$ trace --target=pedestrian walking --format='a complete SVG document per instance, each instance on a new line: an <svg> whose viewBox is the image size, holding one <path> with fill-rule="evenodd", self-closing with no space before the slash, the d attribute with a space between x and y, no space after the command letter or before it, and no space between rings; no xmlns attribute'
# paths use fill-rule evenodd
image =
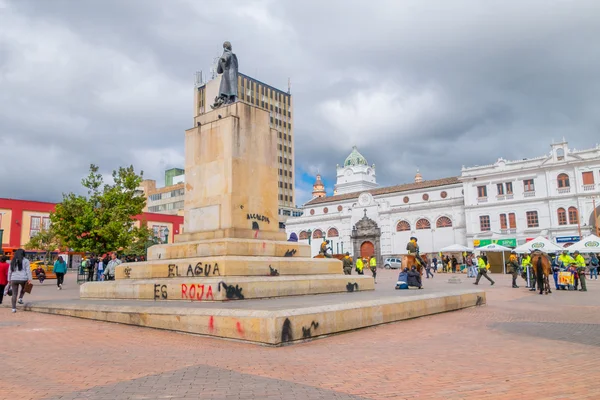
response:
<svg viewBox="0 0 600 400"><path fill-rule="evenodd" d="M431 274L431 278L435 277L431 271L433 265L433 261L432 263L428 263L426 267L426 279L430 279L429 278Z"/></svg>
<svg viewBox="0 0 600 400"><path fill-rule="evenodd" d="M433 260L433 269L436 274L437 272L438 264L438 260L434 255L432 262Z"/></svg>
<svg viewBox="0 0 600 400"><path fill-rule="evenodd" d="M507 264L509 273L512 275L512 288L518 288L517 284L518 272L519 268L517 255L515 251L512 251Z"/></svg>
<svg viewBox="0 0 600 400"><path fill-rule="evenodd" d="M67 265L62 256L59 256L57 260L55 261L53 270L56 275L57 279L57 286L58 290L62 290L62 288L64 281L64 277L67 272Z"/></svg>
<svg viewBox="0 0 600 400"><path fill-rule="evenodd" d="M94 280L94 273L97 262L97 260L96 256L92 254L88 261L87 266L88 277L87 281L91 282L92 281Z"/></svg>
<svg viewBox="0 0 600 400"><path fill-rule="evenodd" d="M121 260L117 259L117 254L118 253L115 252L111 253L111 261L109 261L105 271L104 276L105 280L114 280L115 278L115 272L116 266L117 266L121 264Z"/></svg>
<svg viewBox="0 0 600 400"><path fill-rule="evenodd" d="M487 274L487 265L484 260L484 258L480 255L477 257L478 273L476 280L473 284L478 285L479 281L483 275L483 277L484 277L491 282L491 285L494 285L495 283Z"/></svg>
<svg viewBox="0 0 600 400"><path fill-rule="evenodd" d="M372 273L374 280L375 283L377 283L376 279L377 271L377 264L375 255L372 255L369 260L369 267Z"/></svg>
<svg viewBox="0 0 600 400"><path fill-rule="evenodd" d="M343 270L345 275L351 275L351 273L353 265L353 261L351 257L350 256L349 252L346 252L345 256L343 260Z"/></svg>
<svg viewBox="0 0 600 400"><path fill-rule="evenodd" d="M99 260L97 264L97 281L103 281L104 262L103 259L99 259Z"/></svg>
<svg viewBox="0 0 600 400"><path fill-rule="evenodd" d="M586 263L584 258L579 252L578 250L573 253L577 271L575 276L579 281L581 285L581 289L578 291L583 291L583 292L587 291L585 272L586 267ZM577 291L577 280L575 284L575 288Z"/></svg>
<svg viewBox="0 0 600 400"><path fill-rule="evenodd" d="M17 296L18 298L18 303L23 304L24 293L26 284L31 284L32 276L29 260L25 256L25 251L22 249L18 249L14 253L10 266L8 274L8 282L11 286L12 292L12 312L16 313ZM19 294L19 287L21 288L21 292Z"/></svg>
<svg viewBox="0 0 600 400"><path fill-rule="evenodd" d="M1 258L0 256L0 304L2 304L5 290L8 284L8 277L10 265L7 261L7 257L6 256L2 256Z"/></svg>
<svg viewBox="0 0 600 400"><path fill-rule="evenodd" d="M596 281L598 278L598 268L600 263L598 258L596 254L592 253L590 259L590 268L589 266L590 274L590 280L595 278Z"/></svg>

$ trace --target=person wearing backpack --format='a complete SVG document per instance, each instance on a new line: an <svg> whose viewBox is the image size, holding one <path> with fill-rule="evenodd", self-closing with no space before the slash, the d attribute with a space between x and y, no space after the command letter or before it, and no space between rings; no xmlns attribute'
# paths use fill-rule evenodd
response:
<svg viewBox="0 0 600 400"><path fill-rule="evenodd" d="M598 268L600 263L598 258L596 254L592 253L590 259L590 264L589 268L590 272L590 280L595 277L595 280L598 280Z"/></svg>
<svg viewBox="0 0 600 400"><path fill-rule="evenodd" d="M32 274L29 261L25 256L25 252L22 248L15 251L8 273L8 282L11 286L12 292L12 312L16 313L17 296L18 298L18 303L23 305L23 298L26 284L31 284ZM19 294L19 287L21 287L21 291Z"/></svg>

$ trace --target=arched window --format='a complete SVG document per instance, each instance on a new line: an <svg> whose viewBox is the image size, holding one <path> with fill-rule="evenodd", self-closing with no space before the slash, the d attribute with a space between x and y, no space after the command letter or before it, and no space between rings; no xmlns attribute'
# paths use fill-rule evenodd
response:
<svg viewBox="0 0 600 400"><path fill-rule="evenodd" d="M558 218L558 224L561 225L567 225L567 216L566 211L564 208L560 208L557 210Z"/></svg>
<svg viewBox="0 0 600 400"><path fill-rule="evenodd" d="M419 219L416 224L416 229L418 230L431 229L431 227L430 222L426 219L422 218L424 219Z"/></svg>
<svg viewBox="0 0 600 400"><path fill-rule="evenodd" d="M328 238L333 237L338 237L339 235L339 233L337 229L335 228L330 228L327 233L327 236Z"/></svg>
<svg viewBox="0 0 600 400"><path fill-rule="evenodd" d="M410 228L410 223L406 221L402 221L398 222L396 229L398 232L403 231L410 231L411 227Z"/></svg>
<svg viewBox="0 0 600 400"><path fill-rule="evenodd" d="M313 239L316 239L323 238L323 231L322 231L318 229L313 232Z"/></svg>
<svg viewBox="0 0 600 400"><path fill-rule="evenodd" d="M299 240L307 240L308 238L308 232L304 231L301 231L299 235Z"/></svg>
<svg viewBox="0 0 600 400"><path fill-rule="evenodd" d="M452 227L452 222L450 218L443 216L442 215L436 222L436 226L437 228Z"/></svg>
<svg viewBox="0 0 600 400"><path fill-rule="evenodd" d="M578 222L578 212L577 208L573 207L569 207L568 212L569 220L569 224L577 224Z"/></svg>
<svg viewBox="0 0 600 400"><path fill-rule="evenodd" d="M570 186L569 177L567 174L563 173L558 175L557 180L558 184L558 188L569 188Z"/></svg>

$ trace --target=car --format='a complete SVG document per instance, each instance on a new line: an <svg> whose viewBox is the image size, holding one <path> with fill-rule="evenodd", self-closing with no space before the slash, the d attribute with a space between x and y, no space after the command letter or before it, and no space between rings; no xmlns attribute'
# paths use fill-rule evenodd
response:
<svg viewBox="0 0 600 400"><path fill-rule="evenodd" d="M397 269L401 268L402 262L403 261L399 258L386 258L384 262L384 268L387 269Z"/></svg>

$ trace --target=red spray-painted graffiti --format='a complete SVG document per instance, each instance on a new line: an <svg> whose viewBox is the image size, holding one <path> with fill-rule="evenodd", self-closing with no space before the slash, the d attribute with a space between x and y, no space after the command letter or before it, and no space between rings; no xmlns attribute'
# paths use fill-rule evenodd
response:
<svg viewBox="0 0 600 400"><path fill-rule="evenodd" d="M200 301L205 300L214 300L213 290L211 285L197 284L192 284L188 286L187 284L181 284L181 298L183 299L196 300Z"/></svg>

